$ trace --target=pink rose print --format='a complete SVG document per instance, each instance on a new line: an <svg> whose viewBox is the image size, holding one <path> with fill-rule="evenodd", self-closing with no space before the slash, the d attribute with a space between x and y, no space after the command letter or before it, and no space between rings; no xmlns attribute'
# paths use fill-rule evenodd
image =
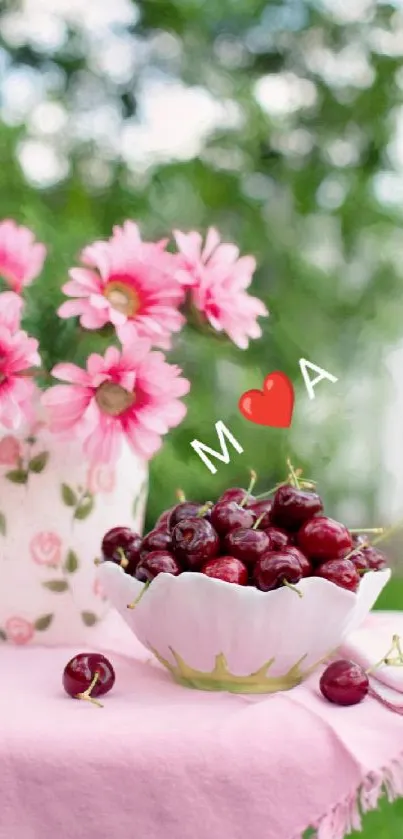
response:
<svg viewBox="0 0 403 839"><path fill-rule="evenodd" d="M114 490L116 482L116 474L113 466L103 463L96 463L89 467L87 478L87 486L89 491L94 495L98 493L110 493Z"/></svg>
<svg viewBox="0 0 403 839"><path fill-rule="evenodd" d="M20 443L18 439L11 435L5 435L0 441L0 464L10 466L15 465L18 461L21 452Z"/></svg>
<svg viewBox="0 0 403 839"><path fill-rule="evenodd" d="M93 592L95 596L99 597L103 600L106 600L106 595L102 586L99 580L95 579L93 586Z"/></svg>
<svg viewBox="0 0 403 839"><path fill-rule="evenodd" d="M5 629L8 640L18 645L23 645L28 643L34 635L34 628L33 624L23 618L16 616L8 619L5 624Z"/></svg>
<svg viewBox="0 0 403 839"><path fill-rule="evenodd" d="M44 531L34 535L30 543L30 552L32 560L39 565L52 566L56 566L60 564L62 556L62 542L60 538L56 533L48 531Z"/></svg>

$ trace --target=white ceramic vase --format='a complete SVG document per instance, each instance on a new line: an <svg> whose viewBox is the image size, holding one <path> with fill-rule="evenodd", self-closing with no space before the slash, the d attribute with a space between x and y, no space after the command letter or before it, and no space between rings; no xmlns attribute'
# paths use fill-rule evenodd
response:
<svg viewBox="0 0 403 839"><path fill-rule="evenodd" d="M126 447L115 468L101 465L89 468L77 443L58 442L39 422L29 435L22 437L4 431L0 437L0 642L45 645L89 643L101 621L107 619L109 605L97 577L94 561L99 555L102 536L110 528L123 524L141 533L147 493L147 466Z"/></svg>

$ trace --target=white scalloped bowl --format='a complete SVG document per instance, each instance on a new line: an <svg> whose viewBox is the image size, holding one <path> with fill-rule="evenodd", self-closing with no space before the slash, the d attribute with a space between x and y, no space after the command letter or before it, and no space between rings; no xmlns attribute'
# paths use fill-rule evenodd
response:
<svg viewBox="0 0 403 839"><path fill-rule="evenodd" d="M285 586L266 593L251 587L243 587L210 578L203 574L186 572L177 577L164 573L155 578L133 609L127 607L142 594L144 584L125 574L119 566L107 561L98 567L98 577L109 599L144 646L149 649L179 683L191 687L206 690L220 690L241 693L268 693L292 688L304 679L339 646L349 632L358 627L371 609L390 577L390 570L367 573L362 579L358 593L352 593L318 577L305 578L297 585L303 596Z"/></svg>

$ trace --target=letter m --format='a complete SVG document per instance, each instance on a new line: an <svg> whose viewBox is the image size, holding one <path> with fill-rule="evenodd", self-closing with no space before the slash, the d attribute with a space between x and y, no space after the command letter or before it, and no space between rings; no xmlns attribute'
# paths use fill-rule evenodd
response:
<svg viewBox="0 0 403 839"><path fill-rule="evenodd" d="M216 473L217 469L207 455L208 454L226 464L230 463L230 458L225 440L225 436L238 453L243 453L244 450L222 421L215 422L215 427L219 440L222 452L218 452L197 440L192 440L191 445L194 450L203 461L212 474Z"/></svg>

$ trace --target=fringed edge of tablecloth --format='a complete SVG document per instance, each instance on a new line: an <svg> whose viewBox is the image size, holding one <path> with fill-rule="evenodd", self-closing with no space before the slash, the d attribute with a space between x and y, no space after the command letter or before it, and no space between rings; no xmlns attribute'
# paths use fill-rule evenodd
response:
<svg viewBox="0 0 403 839"><path fill-rule="evenodd" d="M312 826L316 833L317 839L343 839L354 830L361 830L362 826L361 815L377 808L380 799L385 792L389 802L403 795L403 752L399 757L391 762L389 766L384 768L379 773L370 773L355 793L349 796L333 808L331 812L320 818L317 823Z"/></svg>

